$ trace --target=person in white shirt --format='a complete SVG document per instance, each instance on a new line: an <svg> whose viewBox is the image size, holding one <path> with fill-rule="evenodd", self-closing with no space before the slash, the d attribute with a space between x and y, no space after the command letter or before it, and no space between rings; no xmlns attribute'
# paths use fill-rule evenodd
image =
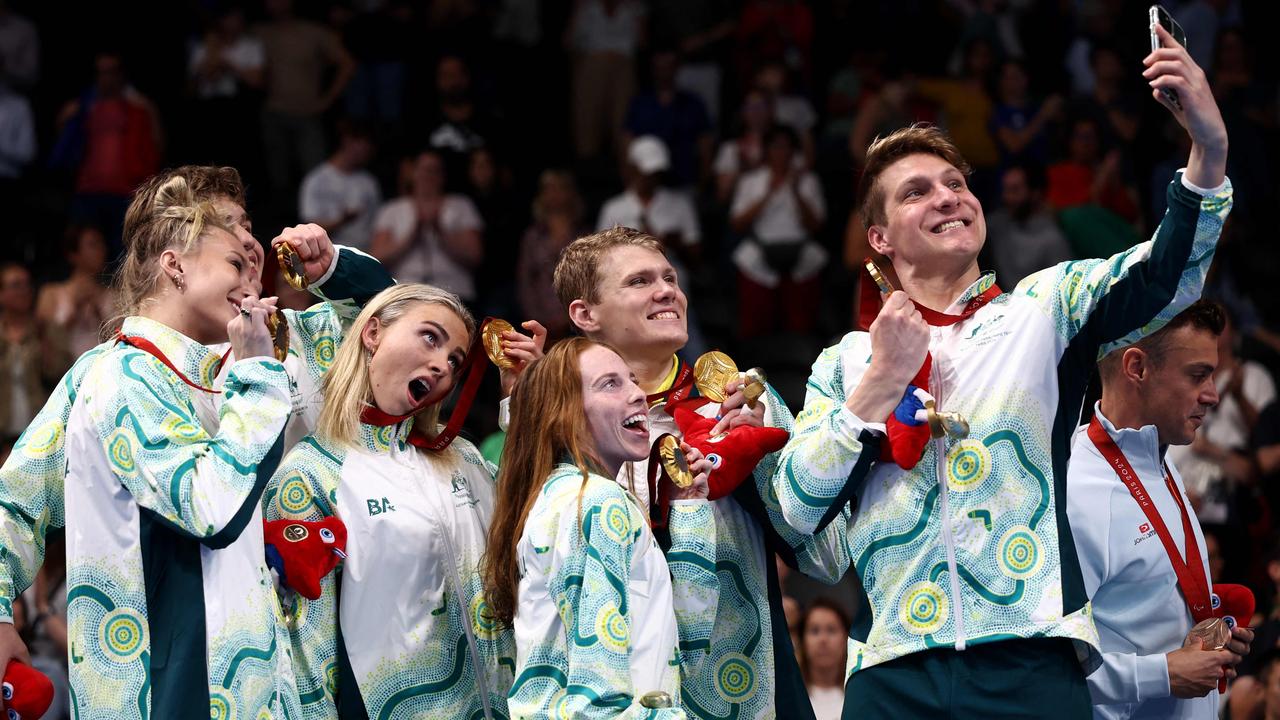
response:
<svg viewBox="0 0 1280 720"><path fill-rule="evenodd" d="M1219 680L1234 677L1234 667L1248 652L1254 632L1237 625L1224 649L1210 649L1187 636L1195 623L1213 615L1212 583L1204 538L1176 468L1168 460L1165 451L1169 446L1190 444L1208 411L1220 400L1212 378L1218 362L1217 337L1224 327L1223 311L1215 304L1198 300L1159 330L1135 344L1112 351L1098 363L1103 392L1091 424L1076 430L1067 479L1067 513L1103 653L1103 664L1087 677L1095 718L1217 718ZM1120 473L1132 473L1138 482L1125 483Z"/></svg>
<svg viewBox="0 0 1280 720"><path fill-rule="evenodd" d="M483 238L484 222L472 201L464 195L445 193L446 166L442 155L433 149L419 153L414 162L410 193L384 205L377 213L370 253L384 263L399 281L427 283L453 292L467 303L476 299L474 272L483 258Z"/></svg>
<svg viewBox="0 0 1280 720"><path fill-rule="evenodd" d="M635 228L659 238L669 250L688 256L701 241L700 227L696 211L688 196L661 186L661 174L670 169L670 155L663 141L655 136L645 135L632 140L628 150L630 180L625 191L607 201L602 207L597 224L597 232L616 226Z"/></svg>
<svg viewBox="0 0 1280 720"><path fill-rule="evenodd" d="M318 224L326 230L336 243L363 250L369 248L373 232L374 214L381 202L381 194L376 178L364 168L372 158L374 150L373 140L367 129L354 124L340 123L338 148L328 160L311 170L303 180L299 194L299 213L303 221Z"/></svg>
<svg viewBox="0 0 1280 720"><path fill-rule="evenodd" d="M827 263L828 254L814 238L824 223L826 210L821 187L815 174L794 166L794 159L798 146L795 131L777 124L766 133L764 165L740 177L730 209L730 223L734 232L746 236L731 256L739 271L739 329L743 337L771 332L777 307L782 307L787 331L805 334L811 331L818 301L820 273Z"/></svg>

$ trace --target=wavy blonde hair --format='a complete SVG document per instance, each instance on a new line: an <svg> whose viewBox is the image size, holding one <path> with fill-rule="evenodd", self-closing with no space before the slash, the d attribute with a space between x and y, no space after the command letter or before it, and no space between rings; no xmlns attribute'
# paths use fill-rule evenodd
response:
<svg viewBox="0 0 1280 720"><path fill-rule="evenodd" d="M195 251L202 240L215 230L231 233L230 229L211 204L197 200L187 180L180 176L174 176L155 189L155 210L147 217L140 219L132 229L132 237L126 238L128 250L115 281L118 319L137 314L144 305L156 296L166 275L159 265L161 255L171 249L183 256Z"/></svg>
<svg viewBox="0 0 1280 720"><path fill-rule="evenodd" d="M416 304L440 305L451 311L463 322L468 334L462 345L468 346L477 329L474 318L455 294L433 286L408 282L385 289L369 301L350 327L330 369L323 377L324 405L317 424L316 434L340 444L354 445L358 442L361 411L374 403L368 367L370 354L362 344L361 335L372 319L376 318L382 327L389 327L400 319ZM422 409L415 417L415 426L426 429L428 436L434 436L437 431L441 402Z"/></svg>

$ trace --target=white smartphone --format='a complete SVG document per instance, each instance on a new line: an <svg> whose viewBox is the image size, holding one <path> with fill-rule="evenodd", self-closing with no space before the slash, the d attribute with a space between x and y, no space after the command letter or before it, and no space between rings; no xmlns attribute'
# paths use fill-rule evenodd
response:
<svg viewBox="0 0 1280 720"><path fill-rule="evenodd" d="M1151 48L1153 52L1161 48L1161 41L1156 31L1156 26L1160 25L1171 35L1178 44L1187 47L1185 31L1172 17L1162 5L1154 5L1149 8L1149 25ZM1182 109L1176 91L1169 89L1162 89L1161 91L1165 98L1178 110Z"/></svg>

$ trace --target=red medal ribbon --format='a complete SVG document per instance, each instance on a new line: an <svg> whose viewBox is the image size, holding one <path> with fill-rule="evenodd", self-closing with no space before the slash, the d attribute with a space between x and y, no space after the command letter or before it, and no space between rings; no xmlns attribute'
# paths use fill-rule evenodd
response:
<svg viewBox="0 0 1280 720"><path fill-rule="evenodd" d="M194 382L178 369L154 343L142 337L125 335L121 332L117 332L116 340L132 346L153 356L179 377L183 382L196 389L211 394L220 394L221 390L205 387ZM229 348L218 361L216 375L231 354L231 349Z"/></svg>
<svg viewBox="0 0 1280 720"><path fill-rule="evenodd" d="M1089 438L1111 465L1142 510L1163 544L1175 573L1186 603L1195 623L1214 617L1209 586L1189 513L1168 469L1164 467L1165 483L1180 510L1186 546L1185 559L1178 549L1165 523L1133 468L1095 415L1088 427Z"/></svg>
<svg viewBox="0 0 1280 720"><path fill-rule="evenodd" d="M647 405L652 407L660 402L671 404L677 403L688 397L694 386L692 366L676 358L679 365L676 377L671 387L667 390L650 394L646 396Z"/></svg>
<svg viewBox="0 0 1280 720"><path fill-rule="evenodd" d="M932 326L944 326L951 325L972 316L980 308L1002 293L998 285L994 284L985 291L969 300L960 314L954 315L940 312L927 307L913 300L914 304L928 324ZM878 286L871 277L867 269L862 269L860 285L859 326L864 330L868 330L882 307L883 300Z"/></svg>

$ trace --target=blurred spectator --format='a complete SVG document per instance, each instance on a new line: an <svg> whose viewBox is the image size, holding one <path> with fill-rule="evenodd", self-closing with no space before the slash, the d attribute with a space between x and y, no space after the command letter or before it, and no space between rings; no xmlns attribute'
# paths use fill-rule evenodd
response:
<svg viewBox="0 0 1280 720"><path fill-rule="evenodd" d="M0 366L4 367L7 378L0 385L0 437L13 438L22 433L40 408L46 396L47 386L55 381L69 365L68 358L58 355L46 340L45 334L33 313L34 291L30 272L21 265L9 263L0 267Z"/></svg>
<svg viewBox="0 0 1280 720"><path fill-rule="evenodd" d="M357 64L352 79L345 92L345 111L347 116L369 123L374 127L394 134L400 125L404 104L404 91L408 62L414 51L416 38L414 29L412 4L403 0L389 0L384 2L358 3L362 10L344 27L344 44Z"/></svg>
<svg viewBox="0 0 1280 720"><path fill-rule="evenodd" d="M602 208L596 226L597 232L616 226L631 227L648 233L662 240L669 251L688 258L701 241L701 232L695 208L686 195L660 186L661 176L671 168L670 158L663 142L654 136L641 136L632 141L629 148L627 174L629 179L626 191L606 202Z"/></svg>
<svg viewBox="0 0 1280 720"><path fill-rule="evenodd" d="M814 160L814 144L812 131L817 122L817 116L813 106L805 96L792 93L790 79L792 75L782 63L775 62L764 64L754 78L754 89L762 92L771 106L774 123L790 128L794 133L798 142L797 148L802 151L807 166L812 167Z"/></svg>
<svg viewBox="0 0 1280 720"><path fill-rule="evenodd" d="M1060 119L1065 102L1061 95L1054 94L1037 106L1032 102L1029 92L1030 82L1025 65L1018 60L1006 60L1000 67L998 82L998 98L992 123L995 139L1000 152L1002 165L1020 162L1027 162L1042 166L1047 163L1049 132L1051 124Z"/></svg>
<svg viewBox="0 0 1280 720"><path fill-rule="evenodd" d="M516 269L516 288L521 310L520 318L539 320L547 329L549 343L569 335L570 325L566 310L559 302L552 285L553 272L562 249L589 229L583 225L584 207L572 175L564 170L546 170L540 177L537 194L532 203L533 222L525 232L521 241Z"/></svg>
<svg viewBox="0 0 1280 720"><path fill-rule="evenodd" d="M624 148L620 133L635 86L635 56L645 37L646 8L639 0L577 0L565 37L565 43L572 55L572 125L575 153L580 161L596 158L603 152L612 157Z"/></svg>
<svg viewBox="0 0 1280 720"><path fill-rule="evenodd" d="M875 138L884 136L901 127L905 127L917 119L921 119L911 106L911 91L906 83L896 80L885 83L878 93L872 94L862 102L854 118L849 137L849 152L856 165L860 165L864 162L867 149Z"/></svg>
<svg viewBox="0 0 1280 720"><path fill-rule="evenodd" d="M226 6L219 10L204 37L193 45L188 64L188 72L194 103L195 136L190 143L195 154L216 163L241 167L258 154L256 139L255 93L263 88L265 57L262 41L247 32L243 9L236 6Z"/></svg>
<svg viewBox="0 0 1280 720"><path fill-rule="evenodd" d="M8 0L0 0L0 67L4 67L4 75L14 87L23 90L30 90L39 80L40 41L37 29L31 21L10 9Z"/></svg>
<svg viewBox="0 0 1280 720"><path fill-rule="evenodd" d="M354 62L335 33L327 27L295 16L292 0L265 0L269 20L255 29L264 47L266 64L265 85L266 94L263 118L263 146L273 199L278 211L287 213L300 178L325 160L326 148L323 115L342 93L354 71Z"/></svg>
<svg viewBox="0 0 1280 720"><path fill-rule="evenodd" d="M738 180L742 175L759 167L764 160L764 136L773 123L772 111L767 97L759 90L751 90L744 97L739 118L737 136L724 140L720 145L715 157L713 168L716 179L716 197L719 203L726 204L732 197ZM803 156L799 161L803 166Z"/></svg>
<svg viewBox="0 0 1280 720"><path fill-rule="evenodd" d="M481 146L472 152L469 159L468 176L469 194L485 224L483 244L486 251L477 275L477 296L484 301L482 311L486 316L505 317L510 316L516 303L512 279L515 275L518 241L528 219L527 210L516 197L510 171L501 165L490 148Z"/></svg>
<svg viewBox="0 0 1280 720"><path fill-rule="evenodd" d="M832 142L845 143L854 123L857 110L873 81L879 81L878 66L884 63L884 52L879 50L872 51L856 45L848 51L845 65L834 74L827 87L825 120L823 132L823 143Z"/></svg>
<svg viewBox="0 0 1280 720"><path fill-rule="evenodd" d="M36 155L36 135L31 105L27 99L12 87L3 72L3 61L0 59L0 191L9 194L13 191L12 182L20 178Z"/></svg>
<svg viewBox="0 0 1280 720"><path fill-rule="evenodd" d="M1062 212L1060 222L1073 247L1074 254L1079 257L1105 257L1134 245L1137 234L1133 226L1140 220L1136 190L1122 178L1120 149L1112 148L1104 152L1097 121L1087 117L1080 117L1071 124L1067 157L1048 168L1047 202L1056 210L1065 211L1081 208L1080 212Z"/></svg>
<svg viewBox="0 0 1280 720"><path fill-rule="evenodd" d="M436 67L436 85L437 107L427 135L429 145L440 153L445 162L447 177L460 185L452 190L461 189L468 175L471 153L478 148L493 144L492 139L495 130L493 120L479 108L472 94L472 83L467 64L458 56L447 55L439 60Z"/></svg>
<svg viewBox="0 0 1280 720"><path fill-rule="evenodd" d="M807 3L796 0L746 0L738 23L735 37L739 78L751 78L755 70L765 64L777 64L807 81L810 75L814 29L813 15ZM779 113L781 123L783 115Z"/></svg>
<svg viewBox="0 0 1280 720"><path fill-rule="evenodd" d="M66 232L63 244L64 256L72 272L66 281L47 283L40 288L36 305L36 318L48 333L50 344L57 347L59 356L74 359L98 344L102 336L104 323L111 318L114 311L114 292L101 281L107 262L107 249L104 236L100 229L87 225L72 225Z"/></svg>
<svg viewBox="0 0 1280 720"><path fill-rule="evenodd" d="M1219 29L1236 26L1241 23L1241 10L1239 0L1184 0L1173 4L1170 10L1173 17L1184 29L1187 40L1186 44L1188 52L1208 76L1215 71L1216 43L1219 39Z"/></svg>
<svg viewBox="0 0 1280 720"><path fill-rule="evenodd" d="M739 271L739 306L738 331L744 339L773 331L778 309L782 312L783 326L788 332L805 333L812 331L818 300L821 271L828 261L828 254L815 239L825 220L825 203L818 179L810 172L795 168L794 157L798 148L795 133L789 128L775 125L766 136L765 165L740 178L730 210L730 223L734 232L745 237L732 256Z"/></svg>
<svg viewBox="0 0 1280 720"><path fill-rule="evenodd" d="M654 51L651 62L652 90L641 93L631 100L624 125L625 129L624 138L629 144L632 138L649 135L657 137L665 144L670 156L669 178L677 186L687 188L697 187L708 174L712 150L712 130L705 108L696 95L677 88L675 81L679 63L677 53L669 50Z"/></svg>
<svg viewBox="0 0 1280 720"><path fill-rule="evenodd" d="M820 597L811 602L801 621L802 661L801 666L816 720L839 720L843 706L845 677L850 620L843 609L832 601Z"/></svg>
<svg viewBox="0 0 1280 720"><path fill-rule="evenodd" d="M1219 404L1206 414L1195 441L1190 446L1169 448L1169 456L1178 465L1203 526L1219 529L1229 555L1238 548L1232 539L1238 539L1239 528L1226 528L1227 523L1236 523L1238 508L1233 507L1233 495L1239 486L1252 482L1254 469L1248 446L1260 411L1276 398L1276 388L1270 373L1260 364L1240 358L1237 352L1234 323L1229 319L1218 344L1219 360L1214 380L1220 397Z"/></svg>
<svg viewBox="0 0 1280 720"><path fill-rule="evenodd" d="M987 89L996 61L993 46L986 39L974 38L964 50L963 72L957 78L930 78L918 80L914 85L914 92L938 105L941 115L940 121L975 172L968 182L976 195L990 201L995 180L992 174L998 165L999 155L991 130L995 107Z"/></svg>
<svg viewBox="0 0 1280 720"><path fill-rule="evenodd" d="M374 215L381 201L381 193L377 181L365 168L372 158L374 151L373 141L367 128L349 121L340 124L338 147L328 160L317 166L305 176L299 192L299 214L303 222L311 222L323 226L335 243L362 249L368 248L371 241Z"/></svg>
<svg viewBox="0 0 1280 720"><path fill-rule="evenodd" d="M1141 93L1134 93L1132 73L1126 67L1116 49L1108 45L1095 45L1090 54L1090 65L1094 82L1088 93L1078 96L1071 105L1069 114L1074 118L1085 117L1093 120L1101 134L1100 141L1109 147L1122 148L1136 139L1139 123L1139 102L1143 99Z"/></svg>
<svg viewBox="0 0 1280 720"><path fill-rule="evenodd" d="M462 194L445 194L445 165L439 153L428 149L415 158L411 193L388 202L377 213L370 253L384 263L397 281L427 283L453 292L469 303L476 300L476 287L473 272L480 264L484 255L483 237L484 223L471 200Z"/></svg>
<svg viewBox="0 0 1280 720"><path fill-rule="evenodd" d="M90 222L104 228L113 251L118 249L124 213L134 188L159 169L161 146L161 131L154 107L148 99L127 83L121 56L113 52L102 52L95 57L95 81L79 98L66 104L58 116L59 137L51 159L53 166L73 171L75 192L72 200L71 214L73 221Z"/></svg>
<svg viewBox="0 0 1280 720"><path fill-rule="evenodd" d="M728 40L733 36L735 25L732 3L727 0L650 0L652 39L655 46L679 49L682 61L675 79L676 86L697 96L706 110L713 127L720 119L720 100L723 82L722 61L727 56Z"/></svg>
<svg viewBox="0 0 1280 720"><path fill-rule="evenodd" d="M1274 400L1263 408L1259 415L1250 443L1254 455L1253 459L1259 474L1259 484L1267 500L1268 507L1273 516L1280 515L1280 402ZM1277 559L1277 568L1280 572L1280 555ZM1276 580L1280 583L1280 575Z"/></svg>
<svg viewBox="0 0 1280 720"><path fill-rule="evenodd" d="M1112 2L1090 1L1079 4L1077 11L1077 20L1082 27L1074 32L1075 37L1067 48L1063 62L1070 78L1072 95L1088 95L1094 90L1095 77L1092 64L1094 48L1104 44L1116 36L1117 18L1121 10L1121 4Z"/></svg>
<svg viewBox="0 0 1280 720"><path fill-rule="evenodd" d="M987 216L987 244L991 248L998 280L1002 287L1011 290L1027 275L1071 259L1071 248L1056 223L1052 214L1043 204L1043 173L1023 165L1013 165L1004 171L1001 181L1002 206Z"/></svg>

